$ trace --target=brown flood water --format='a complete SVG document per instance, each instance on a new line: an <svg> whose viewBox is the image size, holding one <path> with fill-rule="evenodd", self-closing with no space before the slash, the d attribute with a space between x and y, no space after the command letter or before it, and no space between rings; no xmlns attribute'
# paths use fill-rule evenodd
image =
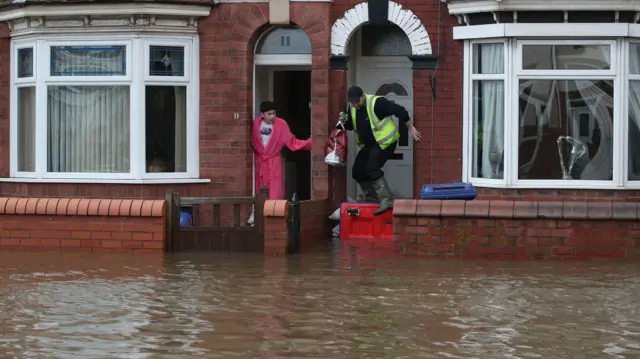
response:
<svg viewBox="0 0 640 359"><path fill-rule="evenodd" d="M379 255L353 250L329 250L287 258L265 258L261 255L202 255L148 256L41 253L0 253L0 358L345 358L640 358L640 269L638 264L593 262L571 263L527 262L447 261Z"/></svg>

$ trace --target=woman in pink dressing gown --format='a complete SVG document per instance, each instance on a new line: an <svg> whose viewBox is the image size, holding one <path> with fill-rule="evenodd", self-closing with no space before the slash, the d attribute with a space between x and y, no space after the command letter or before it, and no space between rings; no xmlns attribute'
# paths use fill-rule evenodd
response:
<svg viewBox="0 0 640 359"><path fill-rule="evenodd" d="M275 116L275 103L268 101L261 103L261 115L254 119L252 134L252 141L255 157L255 179L256 193L258 193L261 187L265 186L269 188L269 199L275 200L284 199L285 192L284 187L284 166L281 151L285 146L292 151L305 150L311 150L312 144L312 140L299 140L292 134L286 121Z"/></svg>

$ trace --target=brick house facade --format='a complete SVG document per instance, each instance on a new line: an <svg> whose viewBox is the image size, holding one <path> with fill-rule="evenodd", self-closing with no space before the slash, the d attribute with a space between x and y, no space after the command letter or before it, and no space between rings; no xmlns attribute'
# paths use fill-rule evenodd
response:
<svg viewBox="0 0 640 359"><path fill-rule="evenodd" d="M182 36L197 36L198 44L192 47L192 56L198 56L199 69L192 74L199 74L197 112L187 114L187 122L198 116L199 123L194 137L199 139L198 149L186 154L198 157L197 167L186 176L170 177L90 175L49 176L46 168L46 154L34 161L42 167L37 174L18 171L16 163L12 172L11 109L11 87L23 79L11 80L11 67L16 61L4 61L1 80L6 84L0 121L4 136L0 139L0 193L9 196L60 196L152 198L161 198L167 189L179 188L184 193L196 195L246 195L252 191L252 160L249 131L254 114L253 57L257 39L269 29L269 4L265 2L223 2L215 5L208 1L189 1L157 1L153 4L123 0L119 13L108 14L110 5L87 2L28 1L18 7L9 4L4 13L4 38L1 51L4 58L16 59L18 47L12 50L11 41L18 43L23 37L35 45L40 37L54 44L57 36L64 41L76 41L83 46L92 46L86 37L96 35L96 41L103 42L106 34L138 34L162 41L158 33L174 32ZM422 183L456 180L460 177L460 149L443 144L461 142L461 94L459 90L461 79L461 44L449 40L455 19L446 14L446 7L433 0L412 10L406 4L401 7L418 17L424 29L429 29L429 56L434 49L440 48L437 97L442 106L432 106L432 93L429 80L430 69L413 69L413 114L418 128L429 139L433 128L436 142L427 140L416 145L414 191L418 190ZM331 70L331 35L335 22L360 2L354 1L291 1L290 21L307 33L312 47L311 83L313 158L312 199L334 198L335 204L345 197L347 172L343 169L328 168L323 162L323 153L328 129L334 124L337 112L345 108L346 73L340 65ZM137 153L139 159L129 158L133 171L144 172L143 154ZM432 119L445 119L446 125L432 126ZM45 75L37 74L32 86L40 88L39 80ZM46 112L36 116L42 124L46 123ZM167 24L160 30L154 31L165 18ZM147 16L155 17L156 24L148 24ZM127 17L135 18L135 24L128 23ZM131 66L145 67L132 60ZM139 121L131 115L130 124ZM46 141L47 134L43 132L40 137ZM196 85L195 78L186 83ZM46 92L39 101L46 101Z"/></svg>
<svg viewBox="0 0 640 359"><path fill-rule="evenodd" d="M323 163L325 141L338 113L346 108L346 88L355 83L407 105L424 139L416 144L407 139L391 169L398 179L393 186L405 198L416 198L423 184L464 180L475 183L483 200L549 201L637 201L640 185L635 176L635 99L625 99L635 85L635 36L640 36L636 4L632 1L616 0L606 4L594 1L470 0L389 1L385 0L287 1L186 0L178 1L23 1L1 1L0 85L0 196L78 197L156 199L172 188L184 195L245 196L253 192L253 161L249 133L258 101L274 96L275 71L309 71L309 124L299 131L314 140L308 166L298 162L294 177L307 173L308 199L322 202L327 211L358 191L346 168L330 168ZM278 49L260 53L277 29L284 29L281 46L305 32L300 46L289 53ZM169 169L156 173L148 169L154 157L164 156ZM571 136L576 142L556 144L558 136ZM282 77L281 84L300 82ZM551 60L538 55L548 52ZM569 156L572 143L575 159Z"/></svg>

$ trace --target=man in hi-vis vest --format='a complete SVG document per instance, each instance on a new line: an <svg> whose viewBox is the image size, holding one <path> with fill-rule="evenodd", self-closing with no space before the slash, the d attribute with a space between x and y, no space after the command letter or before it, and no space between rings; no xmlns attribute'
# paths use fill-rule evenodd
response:
<svg viewBox="0 0 640 359"><path fill-rule="evenodd" d="M355 160L352 170L352 176L359 184L363 191L367 201L380 201L380 208L373 213L379 215L393 208L393 199L387 183L384 177L383 167L388 160L392 158L400 135L397 127L391 116L395 116L406 123L409 135L416 141L420 141L421 135L414 126L409 114L405 108L388 100L384 97L365 94L360 87L352 86L348 91L348 98L351 108L348 112L348 120L343 125L348 130L355 130L357 143L360 148Z"/></svg>

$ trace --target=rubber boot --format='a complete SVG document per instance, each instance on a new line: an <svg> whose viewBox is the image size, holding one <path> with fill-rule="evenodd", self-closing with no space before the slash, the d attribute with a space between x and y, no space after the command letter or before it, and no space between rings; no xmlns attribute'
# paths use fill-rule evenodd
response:
<svg viewBox="0 0 640 359"><path fill-rule="evenodd" d="M378 198L377 197L375 188L372 182L366 181L364 181L360 183L359 184L363 192L365 198L364 199L365 202L378 202Z"/></svg>
<svg viewBox="0 0 640 359"><path fill-rule="evenodd" d="M391 192L386 181L384 176L373 183L374 188L378 198L380 201L380 208L374 212L374 216L380 215L393 208L393 200Z"/></svg>

